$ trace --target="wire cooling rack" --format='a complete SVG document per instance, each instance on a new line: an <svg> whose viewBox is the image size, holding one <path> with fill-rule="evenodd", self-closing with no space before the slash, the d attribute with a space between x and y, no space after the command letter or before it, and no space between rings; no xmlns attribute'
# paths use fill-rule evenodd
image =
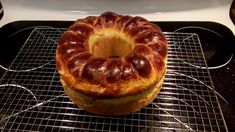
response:
<svg viewBox="0 0 235 132"><path fill-rule="evenodd" d="M56 42L65 29L44 27L45 28L35 28L31 33L9 68L6 71L0 82L0 130L5 131L125 131L129 132L136 131L144 132L167 131L227 131L226 125L217 99L217 93L213 89L213 85L205 61L198 35L193 33L181 33L165 32L169 45L167 72L163 87L157 98L149 105L137 112L128 115L115 117L107 117L94 115L80 109L71 102L65 93L59 80L59 75L55 67Z"/></svg>

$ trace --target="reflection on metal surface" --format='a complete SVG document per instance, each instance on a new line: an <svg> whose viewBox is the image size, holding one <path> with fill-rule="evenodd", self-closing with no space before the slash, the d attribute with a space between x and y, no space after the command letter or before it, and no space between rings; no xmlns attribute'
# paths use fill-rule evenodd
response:
<svg viewBox="0 0 235 132"><path fill-rule="evenodd" d="M191 131L194 131L191 127L180 120L173 115L172 115L168 112L163 109L156 104L155 103L151 103L159 109L165 112L168 116L172 117L177 121L183 125Z"/></svg>
<svg viewBox="0 0 235 132"><path fill-rule="evenodd" d="M173 71L172 72L177 75L184 76L198 82L207 87L217 94L220 98L224 100L224 103L225 101L228 105L229 104L223 96L216 91L214 90L215 89L210 86L206 84L200 80L197 79L191 76L181 73ZM170 70L170 72L171 72L171 71Z"/></svg>
<svg viewBox="0 0 235 132"><path fill-rule="evenodd" d="M26 109L20 111L16 113L11 114L13 115L7 116L5 117L0 120L0 124L1 123L6 120L14 116L16 116L24 112L28 111L37 107L39 107L46 104L47 103L48 103L60 97L62 97L66 94L62 94L60 95L50 99L37 104L30 107Z"/></svg>
<svg viewBox="0 0 235 132"><path fill-rule="evenodd" d="M211 105L201 96L192 90L188 88L182 86L172 83L167 83L167 85L170 85L180 88L187 90L192 93L196 95L198 97L204 101L202 102L204 102L209 106Z"/></svg>
<svg viewBox="0 0 235 132"><path fill-rule="evenodd" d="M207 67L203 67L190 63L189 63L185 60L181 58L177 58L179 59L183 62L195 67L195 68L212 69L216 69L221 68L229 64L233 57L233 53L231 48L232 48L231 44L227 43L225 38L219 33L210 29L204 27L196 26L186 26L177 29L173 31L173 33L178 32L188 32L188 31L196 33L196 34L200 36L198 37L202 39L201 42L205 57L207 61L208 65Z"/></svg>
<svg viewBox="0 0 235 132"><path fill-rule="evenodd" d="M188 29L200 29L208 31L213 33L221 37L223 37L223 36L216 32L210 29L202 27L194 26L185 26L187 27L182 27L177 29L173 31L174 33L177 32L181 32L181 30Z"/></svg>
<svg viewBox="0 0 235 132"><path fill-rule="evenodd" d="M0 87L15 87L23 89L30 93L38 104L38 99L36 97L33 93L34 92L30 92L32 91L27 88L23 86L15 84L0 84Z"/></svg>
<svg viewBox="0 0 235 132"><path fill-rule="evenodd" d="M159 94L158 98L161 97L159 98L164 98L167 99L167 98L171 100L171 99L178 100L184 103L188 106L192 108L193 110L194 111L198 114L196 115L200 115L196 109L191 105L184 100L182 99L177 98L173 96L167 95L160 95ZM162 97L162 96L163 96L164 97ZM158 102L158 104L159 104L159 103Z"/></svg>
<svg viewBox="0 0 235 132"><path fill-rule="evenodd" d="M210 66L204 67L200 66L189 63L186 61L180 58L176 58L182 61L183 63L187 64L196 68L205 69L209 69L209 70L221 68L225 66L230 63L233 57L233 53L232 52L231 56L228 61L223 64L216 66L212 66L208 67Z"/></svg>
<svg viewBox="0 0 235 132"><path fill-rule="evenodd" d="M20 70L16 70L7 68L1 65L0 64L0 68L4 69L5 71L14 72L28 72L42 68L46 65L47 65L54 61L55 60L52 60L40 66L28 69Z"/></svg>

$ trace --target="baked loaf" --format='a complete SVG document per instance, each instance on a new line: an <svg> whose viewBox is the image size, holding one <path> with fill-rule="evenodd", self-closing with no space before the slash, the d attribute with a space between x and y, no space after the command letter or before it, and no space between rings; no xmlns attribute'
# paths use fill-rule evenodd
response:
<svg viewBox="0 0 235 132"><path fill-rule="evenodd" d="M95 114L102 115L123 115L140 110L143 107L147 105L156 97L160 90L163 83L166 71L167 57L167 41L159 26L153 24L141 17L135 16L136 17L120 15L110 12L106 12L99 16L90 16L83 19L79 19L65 31L59 39L56 54L56 66L61 78L61 82L66 93L75 104L81 108Z"/></svg>

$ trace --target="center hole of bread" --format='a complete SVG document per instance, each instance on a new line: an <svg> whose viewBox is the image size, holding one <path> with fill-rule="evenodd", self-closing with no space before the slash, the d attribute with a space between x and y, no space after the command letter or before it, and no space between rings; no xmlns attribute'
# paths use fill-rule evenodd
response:
<svg viewBox="0 0 235 132"><path fill-rule="evenodd" d="M89 49L92 54L96 57L107 57L112 58L119 57L123 57L131 53L134 47L134 42L131 37L130 37L126 34L119 31L111 30L111 29L109 30L102 30L95 33L90 36L88 41L89 45Z"/></svg>

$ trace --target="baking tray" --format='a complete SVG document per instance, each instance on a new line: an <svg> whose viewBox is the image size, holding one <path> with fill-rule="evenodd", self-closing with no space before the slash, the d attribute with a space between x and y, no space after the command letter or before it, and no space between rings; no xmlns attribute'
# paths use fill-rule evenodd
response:
<svg viewBox="0 0 235 132"><path fill-rule="evenodd" d="M66 29L64 28L40 27L35 27L11 64L9 68L5 68L5 72L0 82L0 130L5 131L143 131L228 131L218 101L219 94L215 91L205 60L198 35L194 33L187 33L165 32L169 45L167 72L163 87L159 95L152 103L138 111L124 116L112 117L98 116L87 112L79 108L71 102L65 93L59 80L59 75L56 69L55 63L56 43L60 36Z"/></svg>

